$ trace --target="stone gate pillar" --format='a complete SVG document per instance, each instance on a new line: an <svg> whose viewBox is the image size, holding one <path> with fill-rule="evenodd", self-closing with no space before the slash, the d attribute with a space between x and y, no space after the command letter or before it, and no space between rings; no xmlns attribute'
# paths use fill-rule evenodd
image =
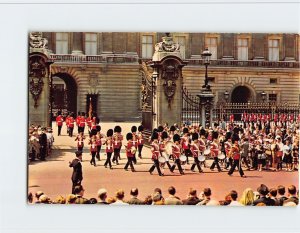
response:
<svg viewBox="0 0 300 233"><path fill-rule="evenodd" d="M47 40L44 38L42 38L42 32L31 32L29 36L29 50L28 73L28 78L29 96L28 101L29 109L29 124L34 124L44 126L50 126L50 113L49 109L50 105L49 103L50 93L50 65L52 62L49 56L49 51L47 47Z"/></svg>
<svg viewBox="0 0 300 233"><path fill-rule="evenodd" d="M155 52L152 61L150 65L153 69L153 75L152 75L154 83L153 92L153 127L155 128L160 125L167 123L171 125L175 123L180 124L181 122L182 100L182 68L188 63L183 61L182 62L180 51L179 44L174 43L172 37L166 32L166 36L162 38L162 42L157 43L155 46Z"/></svg>

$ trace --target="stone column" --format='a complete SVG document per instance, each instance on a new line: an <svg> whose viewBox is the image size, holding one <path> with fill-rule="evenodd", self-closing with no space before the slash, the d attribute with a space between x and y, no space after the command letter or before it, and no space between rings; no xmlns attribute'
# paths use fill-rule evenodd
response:
<svg viewBox="0 0 300 233"><path fill-rule="evenodd" d="M81 54L79 55L83 54L83 33L81 32L74 32L73 35L72 52L72 54L76 55L77 54Z"/></svg>

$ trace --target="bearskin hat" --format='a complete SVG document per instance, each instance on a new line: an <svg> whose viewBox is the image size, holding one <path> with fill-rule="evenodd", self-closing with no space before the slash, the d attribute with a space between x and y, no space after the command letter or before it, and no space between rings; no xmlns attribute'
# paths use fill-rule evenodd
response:
<svg viewBox="0 0 300 233"><path fill-rule="evenodd" d="M109 137L113 135L113 130L111 129L110 128L107 132L107 137Z"/></svg>
<svg viewBox="0 0 300 233"><path fill-rule="evenodd" d="M230 137L231 139L232 133L228 131L229 132L226 132L225 136L225 140L228 140Z"/></svg>
<svg viewBox="0 0 300 233"><path fill-rule="evenodd" d="M101 131L101 126L99 125L96 126L96 131L99 132Z"/></svg>
<svg viewBox="0 0 300 233"><path fill-rule="evenodd" d="M151 136L151 141L152 141L156 139L158 139L158 133L154 131Z"/></svg>
<svg viewBox="0 0 300 233"><path fill-rule="evenodd" d="M134 139L133 138L133 137L132 133L127 133L126 137L127 141L130 140Z"/></svg>
<svg viewBox="0 0 300 233"><path fill-rule="evenodd" d="M206 132L204 128L201 128L200 131L200 136L205 136L206 134Z"/></svg>
<svg viewBox="0 0 300 233"><path fill-rule="evenodd" d="M170 131L174 131L172 132L176 131L176 128L173 124L170 128Z"/></svg>
<svg viewBox="0 0 300 233"><path fill-rule="evenodd" d="M239 136L237 134L233 134L231 138L231 139L234 144L235 141L239 141Z"/></svg>
<svg viewBox="0 0 300 233"><path fill-rule="evenodd" d="M168 133L165 131L163 131L161 137L163 139L169 138L168 137Z"/></svg>
<svg viewBox="0 0 300 233"><path fill-rule="evenodd" d="M164 127L160 125L159 127L158 125L158 132L163 132L164 131Z"/></svg>
<svg viewBox="0 0 300 233"><path fill-rule="evenodd" d="M183 132L184 134L189 133L189 132L188 128L184 127L186 128L183 128Z"/></svg>
<svg viewBox="0 0 300 233"><path fill-rule="evenodd" d="M122 133L121 132L122 130L120 126L119 127L118 125L114 127L114 132Z"/></svg>
<svg viewBox="0 0 300 233"><path fill-rule="evenodd" d="M218 135L219 136L217 131L213 131L212 134L212 138L214 139L218 139Z"/></svg>
<svg viewBox="0 0 300 233"><path fill-rule="evenodd" d="M180 136L177 134L176 133L173 137L173 140L174 142L179 141L181 140Z"/></svg>
<svg viewBox="0 0 300 233"><path fill-rule="evenodd" d="M199 136L198 133L194 133L193 132L192 137L193 142L194 140L198 140Z"/></svg>
<svg viewBox="0 0 300 233"><path fill-rule="evenodd" d="M145 126L141 125L138 127L138 131L141 132L144 130L144 127Z"/></svg>
<svg viewBox="0 0 300 233"><path fill-rule="evenodd" d="M132 126L131 129L132 134L133 133L137 131L137 127L136 126Z"/></svg>

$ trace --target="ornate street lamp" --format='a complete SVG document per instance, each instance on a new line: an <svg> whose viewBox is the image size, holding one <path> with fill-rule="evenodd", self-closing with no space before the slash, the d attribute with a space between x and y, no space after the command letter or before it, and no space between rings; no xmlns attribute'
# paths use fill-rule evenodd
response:
<svg viewBox="0 0 300 233"><path fill-rule="evenodd" d="M266 96L266 94L263 90L261 94L261 95L263 102L265 102Z"/></svg>
<svg viewBox="0 0 300 233"><path fill-rule="evenodd" d="M208 49L207 47L202 53L201 55L203 60L204 60L205 70L205 84L201 87L208 89L210 89L210 86L208 84L208 66L210 63L210 59L212 55L212 54Z"/></svg>

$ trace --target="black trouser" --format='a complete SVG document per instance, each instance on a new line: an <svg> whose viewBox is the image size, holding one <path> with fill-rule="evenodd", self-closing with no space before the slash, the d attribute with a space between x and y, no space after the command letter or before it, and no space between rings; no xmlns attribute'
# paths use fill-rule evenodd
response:
<svg viewBox="0 0 300 233"><path fill-rule="evenodd" d="M253 154L252 161L252 168L256 170L257 168L258 170L258 156L255 152L255 154Z"/></svg>
<svg viewBox="0 0 300 233"><path fill-rule="evenodd" d="M107 152L107 158L105 163L104 164L105 168L107 165L108 163L109 165L109 167L112 168L111 160L112 152Z"/></svg>
<svg viewBox="0 0 300 233"><path fill-rule="evenodd" d="M73 135L73 130L74 128L73 127L69 127L69 136L72 137Z"/></svg>
<svg viewBox="0 0 300 233"><path fill-rule="evenodd" d="M30 154L30 159L31 161L35 161L36 156L36 152L33 148Z"/></svg>
<svg viewBox="0 0 300 233"><path fill-rule="evenodd" d="M184 152L187 159L186 162L189 163L189 160L188 160L190 153L190 149L184 149Z"/></svg>
<svg viewBox="0 0 300 233"><path fill-rule="evenodd" d="M218 157L214 157L214 161L211 166L210 169L214 169L215 166L217 166L218 171L221 171L220 164L219 166L219 161Z"/></svg>
<svg viewBox="0 0 300 233"><path fill-rule="evenodd" d="M62 126L58 126L58 136L62 135L61 134L61 130Z"/></svg>
<svg viewBox="0 0 300 233"><path fill-rule="evenodd" d="M250 169L250 165L248 163L247 157L243 156L241 158L242 163L243 161L244 163L248 169Z"/></svg>
<svg viewBox="0 0 300 233"><path fill-rule="evenodd" d="M245 175L244 174L244 173L240 164L240 160L239 159L237 160L233 160L233 164L231 168L228 173L230 176L234 171L237 166L238 167L240 175L241 176Z"/></svg>
<svg viewBox="0 0 300 233"><path fill-rule="evenodd" d="M41 146L40 149L40 160L43 160L41 161L45 160L46 155L47 151L47 146Z"/></svg>
<svg viewBox="0 0 300 233"><path fill-rule="evenodd" d="M127 157L128 160L124 168L125 169L127 170L128 166L130 166L132 171L134 171L135 170L133 164L133 157Z"/></svg>
<svg viewBox="0 0 300 233"><path fill-rule="evenodd" d="M140 153L142 153L143 145L138 145L138 154L139 158L142 158L142 154Z"/></svg>
<svg viewBox="0 0 300 233"><path fill-rule="evenodd" d="M97 152L96 157L100 162L100 157L101 145L97 145Z"/></svg>
<svg viewBox="0 0 300 233"><path fill-rule="evenodd" d="M133 160L132 160L135 165L137 163L136 156L136 152L133 157Z"/></svg>
<svg viewBox="0 0 300 233"><path fill-rule="evenodd" d="M90 161L91 164L95 164L93 165L96 166L96 162L95 158L96 154L96 151L92 151L94 152L91 152L92 158Z"/></svg>
<svg viewBox="0 0 300 233"><path fill-rule="evenodd" d="M75 187L81 185L81 180L74 180L76 181L72 180L72 194L76 194L74 192Z"/></svg>
<svg viewBox="0 0 300 233"><path fill-rule="evenodd" d="M154 162L149 171L151 174L153 172L156 167L157 170L159 175L162 175L162 173L160 169L160 165L158 159L156 159L152 161Z"/></svg>
<svg viewBox="0 0 300 233"><path fill-rule="evenodd" d="M278 169L282 170L282 166L283 160L282 162L282 157L281 156L276 159L278 159L277 162L278 160L277 169Z"/></svg>
<svg viewBox="0 0 300 233"><path fill-rule="evenodd" d="M120 152L121 148L114 148L114 155L112 161L114 162L115 160L118 165L118 160L120 156Z"/></svg>
<svg viewBox="0 0 300 233"><path fill-rule="evenodd" d="M175 163L171 168L172 173L175 169L177 164L178 169L180 173L180 174L184 174L183 171L182 167L181 166L181 162L178 157L177 159L176 157L175 162Z"/></svg>
<svg viewBox="0 0 300 233"><path fill-rule="evenodd" d="M196 165L197 167L200 173L201 171L202 173L201 165L200 167L200 162L198 158L199 157L194 157L194 162L191 167L192 172L193 171Z"/></svg>
<svg viewBox="0 0 300 233"><path fill-rule="evenodd" d="M82 151L81 152L83 151L83 146L78 146L78 151Z"/></svg>

